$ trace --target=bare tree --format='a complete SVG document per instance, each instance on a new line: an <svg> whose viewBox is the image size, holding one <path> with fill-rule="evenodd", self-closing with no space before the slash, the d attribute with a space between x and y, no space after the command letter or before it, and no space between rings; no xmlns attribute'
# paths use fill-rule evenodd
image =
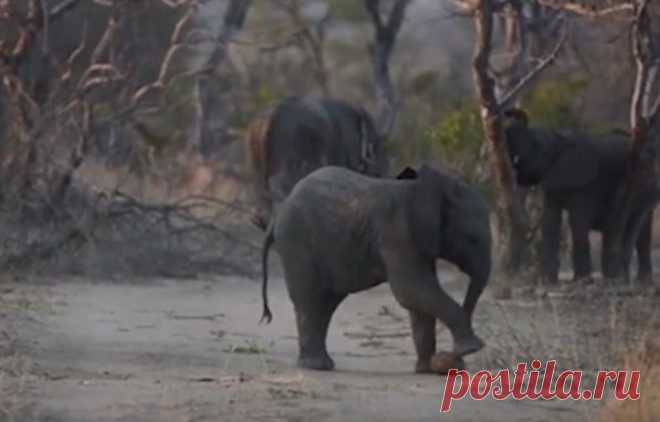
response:
<svg viewBox="0 0 660 422"><path fill-rule="evenodd" d="M63 198L84 158L91 140L96 134L100 126L110 124L127 124L139 126L136 114L152 108L154 96L158 97L176 76L172 70L176 55L180 49L184 30L194 11L194 2L187 0L174 3L164 2L168 7L181 8L181 17L172 32L171 42L162 60L156 79L143 84L136 81L135 69L117 57L117 46L123 22L136 7L122 2L100 3L91 6L107 12L106 25L95 41L90 40L88 21L82 23L79 45L62 56L49 48L50 26L80 3L72 0L64 0L50 9L45 9L44 2L31 0L25 16L10 2L3 3L0 10L0 19L14 28L18 37L4 39L0 51L0 73L10 106L8 120L10 124L10 134L2 145L2 193L18 202L28 194L36 193L42 201L51 206ZM30 54L48 63L48 79L39 84L37 89L29 81L29 74L21 71L21 66ZM109 107L117 112L100 118L98 111Z"/></svg>
<svg viewBox="0 0 660 422"><path fill-rule="evenodd" d="M526 27L523 21L521 4L491 0L467 0L453 2L460 7L462 13L472 17L476 34L476 38L472 66L473 77L480 105L482 124L495 186L497 219L501 243L498 247L499 252L498 263L500 269L506 273L515 273L521 270L526 245L527 219L515 181L505 142L502 123L502 113L512 105L520 93L546 68L554 61L562 46L566 36L566 31L549 54L523 75L520 70L523 66L526 53ZM513 56L510 60L506 80L498 86L491 64L493 50L494 22L497 14L505 11L509 13L505 34L509 51Z"/></svg>
<svg viewBox="0 0 660 422"><path fill-rule="evenodd" d="M191 253L190 245L201 245L212 232L228 240L231 236L217 223L229 208L223 201L196 195L168 203L145 203L114 188L100 189L77 174L93 141L98 139L101 128L109 126L149 131L140 122L145 115L162 113L167 92L179 78L195 76L195 72L179 71L180 53L186 45L186 32L197 7L196 0L113 2L83 2L64 0L47 9L46 5L54 2L18 0L14 2L0 1L0 92L7 99L9 134L0 144L0 175L2 199L0 214L2 233L0 264L4 268L25 268L39 261L72 255L71 251L84 255L83 245L122 241L129 247L150 236L160 244L185 244L183 253ZM145 12L153 13L155 5L176 19L165 27L171 34L162 52L138 50L138 54L153 56L155 67L142 74L131 64L135 62L133 34L125 23L143 18ZM49 63L49 78L36 89L29 72L22 72L21 65L35 57ZM55 42L56 24L66 16L72 20L60 24L72 26L74 49L51 49L51 34ZM92 16L102 24L90 31ZM231 249L240 241L231 237ZM114 247L112 255L119 255Z"/></svg>
<svg viewBox="0 0 660 422"><path fill-rule="evenodd" d="M412 0L396 0L385 21L382 17L382 8L380 0L365 0L364 4L373 24L375 32L374 41L368 47L372 60L376 93L377 110L376 117L378 129L381 134L386 135L390 133L395 121L399 106L391 79L389 63L395 45L396 39L405 17L405 11Z"/></svg>

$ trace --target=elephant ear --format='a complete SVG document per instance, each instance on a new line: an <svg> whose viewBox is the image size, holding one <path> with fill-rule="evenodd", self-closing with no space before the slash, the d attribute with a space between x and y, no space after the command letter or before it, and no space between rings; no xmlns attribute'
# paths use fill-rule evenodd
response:
<svg viewBox="0 0 660 422"><path fill-rule="evenodd" d="M396 177L396 179L403 180L413 180L418 178L418 174L417 171L410 167L407 167L401 171Z"/></svg>
<svg viewBox="0 0 660 422"><path fill-rule="evenodd" d="M540 184L546 189L564 189L575 188L587 185L597 177L599 169L598 158L593 156L587 148L580 146L580 142L585 140L577 140L565 143L567 144L558 152L558 157L548 171Z"/></svg>
<svg viewBox="0 0 660 422"><path fill-rule="evenodd" d="M423 164L417 172L417 178L411 190L412 196L411 200L407 201L409 208L408 218L412 237L420 252L430 258L437 258L442 256L446 248L446 242L451 241L446 234L448 228L451 224L450 217L453 208L452 199L453 191L451 192L453 185L448 183L445 175Z"/></svg>

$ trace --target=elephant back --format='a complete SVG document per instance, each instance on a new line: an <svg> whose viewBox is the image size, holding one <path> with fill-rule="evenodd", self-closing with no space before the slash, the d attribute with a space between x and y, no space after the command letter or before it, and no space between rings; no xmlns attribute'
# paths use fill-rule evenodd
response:
<svg viewBox="0 0 660 422"><path fill-rule="evenodd" d="M267 177L272 179L277 174L277 186L269 186L270 189L278 190L287 195L297 181L315 169L327 165L337 162L336 151L332 144L335 137L333 123L321 104L311 99L292 98L284 101L277 108L273 114L267 135L267 143L266 156L268 171Z"/></svg>
<svg viewBox="0 0 660 422"><path fill-rule="evenodd" d="M330 165L344 167L363 173L374 175L381 175L372 168L378 160L376 154L381 153L382 149L371 118L364 110L356 108L341 100L309 97L289 97L276 106L257 117L249 126L246 137L248 158L253 174L257 179L261 188L272 193L278 192L277 196L284 197L290 192L296 182L317 168Z"/></svg>
<svg viewBox="0 0 660 422"><path fill-rule="evenodd" d="M383 234L383 227L374 217L374 210L383 208L379 195L385 180L368 177L342 167L326 166L311 173L298 182L290 194L278 209L275 226L275 235L280 248L287 248L289 241L297 244L302 238L306 243L305 250L320 252L313 266L329 279L336 280L333 286L325 286L341 293L351 293L386 281L386 268L379 250L379 240ZM362 280L372 284L356 289L356 280ZM392 226L388 224L388 229L392 231Z"/></svg>

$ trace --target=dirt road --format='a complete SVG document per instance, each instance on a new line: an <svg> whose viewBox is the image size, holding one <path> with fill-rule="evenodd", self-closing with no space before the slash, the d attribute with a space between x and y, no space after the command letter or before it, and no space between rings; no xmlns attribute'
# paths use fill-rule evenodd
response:
<svg viewBox="0 0 660 422"><path fill-rule="evenodd" d="M449 415L438 413L445 377L412 375L414 355L406 313L395 303L386 285L351 297L342 305L331 326L328 346L338 368L330 373L300 370L295 367L296 343L293 314L281 279L272 280L270 294L274 317L272 325L258 326L261 307L258 285L246 279L220 278L212 280L143 282L127 284L62 281L41 285L26 283L2 284L5 301L24 305L19 317L6 308L0 319L6 332L12 331L16 338L4 365L12 364L14 373L5 371L0 383L4 402L0 419L12 421L368 421L585 421L585 404L572 402L459 401ZM441 332L439 349L449 349L448 332ZM468 369L480 369L477 356L467 359Z"/></svg>

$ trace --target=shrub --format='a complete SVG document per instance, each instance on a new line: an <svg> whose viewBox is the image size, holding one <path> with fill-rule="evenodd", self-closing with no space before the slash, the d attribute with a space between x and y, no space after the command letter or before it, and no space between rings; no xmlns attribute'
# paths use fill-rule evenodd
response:
<svg viewBox="0 0 660 422"><path fill-rule="evenodd" d="M587 87L588 82L584 77L572 80L564 81L552 80L539 82L523 102L523 107L527 112L533 125L554 129L577 129L583 126L578 108L580 104L579 97L580 93Z"/></svg>

